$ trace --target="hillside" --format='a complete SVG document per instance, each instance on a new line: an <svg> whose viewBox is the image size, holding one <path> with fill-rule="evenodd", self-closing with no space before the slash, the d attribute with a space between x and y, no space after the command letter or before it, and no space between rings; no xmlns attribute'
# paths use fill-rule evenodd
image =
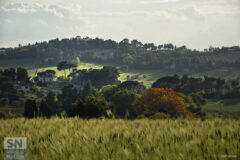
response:
<svg viewBox="0 0 240 160"><path fill-rule="evenodd" d="M16 48L9 48L1 49L0 54L0 67L12 67L23 66L31 68L36 68L50 66L55 66L62 60L75 61L78 56L81 60L81 62L87 62L100 64L115 65L124 68L124 71L139 72L139 71L151 73L152 72L159 77L162 75L180 74L181 75L186 74L218 76L227 78L230 77L235 77L240 75L239 67L240 67L240 46L216 48L211 47L203 52L189 49L185 46L178 47L172 44L168 44L156 45L152 43L148 43L144 44L137 40L131 40L125 39L120 42L118 42L111 40L105 40L97 38L93 39L87 37L83 38L79 37L68 39L58 39L50 40L47 42L43 42L32 44L25 46L20 46Z"/></svg>

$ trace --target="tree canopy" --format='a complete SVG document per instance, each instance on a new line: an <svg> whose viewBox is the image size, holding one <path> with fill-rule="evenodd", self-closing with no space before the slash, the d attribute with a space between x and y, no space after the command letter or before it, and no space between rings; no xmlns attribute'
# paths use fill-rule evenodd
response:
<svg viewBox="0 0 240 160"><path fill-rule="evenodd" d="M146 114L153 114L159 112L165 113L170 115L172 117L191 117L194 115L189 111L187 109L187 104L185 103L183 98L179 97L177 93L171 89L165 88L152 88L143 93L143 94L140 99L137 100L134 105L134 108L137 115Z"/></svg>

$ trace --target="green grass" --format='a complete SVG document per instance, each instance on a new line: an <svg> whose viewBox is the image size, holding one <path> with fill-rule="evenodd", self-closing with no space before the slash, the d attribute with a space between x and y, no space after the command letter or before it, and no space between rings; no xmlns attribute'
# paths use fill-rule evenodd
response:
<svg viewBox="0 0 240 160"><path fill-rule="evenodd" d="M104 159L121 160L131 159L146 160L194 160L202 160L206 159L211 160L220 159L220 155L237 155L236 159L240 158L240 121L227 119L224 120L220 119L202 121L198 119L190 120L176 119L178 120L136 120L132 121L122 120L113 120L101 119L84 120L76 118L68 119L53 118L51 119L22 119L0 120L0 159L3 159L3 141L4 137L27 137L27 159L32 160L91 160L100 160Z"/></svg>
<svg viewBox="0 0 240 160"><path fill-rule="evenodd" d="M129 72L121 72L119 78L120 82L121 80L122 82L127 80L127 76L133 77L133 76L137 75L140 77L137 79L133 79L138 81L141 82L142 82L148 87L150 87L155 80L157 79L154 73L148 73L146 70L145 72L141 71L131 71ZM57 71L56 72L56 76L64 76L64 71L59 71L58 72L57 67L45 67L41 68L33 69L29 68L28 70L28 74L33 77L37 75L36 74L37 72L41 72L45 71L49 69ZM91 69L89 68L96 69L100 69L104 66L102 65L91 63L85 63L81 62L78 67L77 69ZM66 70L66 75L67 75L71 72L68 70ZM145 75L146 75L146 78L142 77Z"/></svg>
<svg viewBox="0 0 240 160"><path fill-rule="evenodd" d="M204 109L212 110L225 111L230 111L235 112L240 111L240 99L212 99L208 100L208 101L207 105L202 108Z"/></svg>
<svg viewBox="0 0 240 160"><path fill-rule="evenodd" d="M37 72L41 72L51 69L51 70L55 70L56 72L56 74L59 78L59 76L64 76L64 71L61 71L57 70L57 67L43 67L45 68L29 69L28 72L30 76L36 76L35 73ZM91 69L89 68L96 69L101 69L103 66L95 64L89 63L80 63L77 68L77 69L81 70L79 69ZM69 70L66 70L66 74L68 75L70 73Z"/></svg>

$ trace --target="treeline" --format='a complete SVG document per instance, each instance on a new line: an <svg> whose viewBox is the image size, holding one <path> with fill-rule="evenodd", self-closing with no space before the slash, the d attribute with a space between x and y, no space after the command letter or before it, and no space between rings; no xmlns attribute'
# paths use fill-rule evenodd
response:
<svg viewBox="0 0 240 160"><path fill-rule="evenodd" d="M48 117L56 115L60 116L62 115L70 117L77 116L84 118L96 118L100 117L117 118L139 118L146 117L150 118L183 117L200 117L202 118L206 116L201 107L206 104L208 98L229 98L238 99L240 96L240 90L239 79L228 81L220 78L204 76L205 77L195 77L187 75L181 76L176 75L163 77L155 81L149 90L143 84L136 81L128 81L122 82L118 81L119 73L115 67L110 66L106 66L101 69L77 70L73 64L65 63L59 63L58 69L69 69L73 68L70 75L64 79L60 79L56 82L43 82L39 83L38 77L34 77L35 81L29 78L26 69L20 67L16 69L12 68L10 69L0 70L0 106L14 106L16 102L23 99L25 101L24 105L24 116L30 118L41 116ZM46 88L54 84L61 88L61 92L46 91ZM55 75L55 71L51 70L37 73L38 76L50 76ZM17 87L24 87L26 86L30 87L29 90L18 89ZM39 89L43 86L43 90Z"/></svg>
<svg viewBox="0 0 240 160"><path fill-rule="evenodd" d="M146 89L144 85L136 81L127 81L120 83L117 79L118 75L114 72L110 72L113 78L109 78L105 81L100 78L107 74L103 71L107 69L100 69L98 70L77 70L73 71L71 76L75 76L78 75L76 79L72 78L71 84L66 85L62 88L62 92L58 94L51 92L36 105L37 102L25 102L25 116L30 118L36 116L42 116L49 117L53 115L64 115L70 117L77 116L83 118L97 118L102 117L115 118L141 118L145 117L150 118L154 118L199 117L203 118L207 115L203 112L202 108L206 103L208 98L233 98L235 99L240 97L240 86L238 80L226 81L224 79L205 76L201 78L185 75L181 77L177 75L164 77L160 78L154 83L150 89ZM98 74L99 80L107 83L95 83L93 86L90 80L86 81L83 77L93 78ZM75 83L77 78L86 83L81 83L83 87L78 88L79 83ZM31 109L31 103L33 103L35 107Z"/></svg>
<svg viewBox="0 0 240 160"><path fill-rule="evenodd" d="M68 39L61 39L63 40L56 39L46 42L36 43L31 45L23 46L20 45L18 48L8 48L1 52L0 57L2 59L39 59L39 65L55 65L64 60L74 60L78 57L80 57L82 61L115 64L137 69L160 69L190 72L201 72L224 68L229 68L236 69L240 67L240 47L238 46L217 48L211 47L203 52L192 50L184 46L178 47L170 43L160 45L156 45L153 43L143 43L137 40L124 39L119 43L112 40L105 40L98 38L92 39L88 37L83 38L79 37Z"/></svg>
<svg viewBox="0 0 240 160"><path fill-rule="evenodd" d="M169 76L160 78L155 82L153 83L152 88L171 88L178 92L184 93L184 94L188 95L194 93L198 93L202 94L205 98L240 98L240 90L239 79L232 80L230 81L226 81L225 79L213 77L203 76L205 77L193 77L188 75L184 75L181 77L177 75L173 75L175 76Z"/></svg>
<svg viewBox="0 0 240 160"><path fill-rule="evenodd" d="M101 117L112 118L141 118L145 117L152 118L172 118L183 117L187 118L196 117L203 117L205 116L200 107L207 102L201 95L195 94L195 98L176 92L171 89L158 88L154 88L147 90L132 87L138 84L131 81L124 82L124 84L114 85L105 85L99 90L93 87L90 81L81 90L77 90L73 85L64 86L60 95L49 91L48 95L39 102L35 100L27 100L25 104L24 116L28 118L41 117L50 117L54 115L70 117L77 116L83 118L97 118Z"/></svg>
<svg viewBox="0 0 240 160"><path fill-rule="evenodd" d="M57 94L53 92L49 92L46 97L42 97L41 101L29 100L25 103L25 117L32 118L38 116L50 117L55 114L59 116L64 115L70 117L77 116L83 118L94 118L103 117L114 118L112 117L121 118L131 118L131 119L139 117L157 118L178 117L204 117L205 115L200 107L206 104L206 100L203 94L198 92L193 89L194 91L185 94L174 91L169 85L168 87L162 86L157 87L157 86L147 90L143 84L136 81L126 81L121 83L118 79L119 74L116 68L110 66L106 66L101 69L77 70L75 68L69 76L69 83L63 87L61 93ZM166 82L171 82L170 78L165 77ZM159 84L159 81L155 82Z"/></svg>
<svg viewBox="0 0 240 160"><path fill-rule="evenodd" d="M86 70L88 69L78 70L73 70L73 72L68 76L72 78L72 83L73 83L80 86L80 87L84 85L90 80L94 87L95 86L96 88L100 88L104 85L111 84L118 84L121 82L117 79L119 78L120 74L117 68L110 66L105 66L101 69L92 69Z"/></svg>

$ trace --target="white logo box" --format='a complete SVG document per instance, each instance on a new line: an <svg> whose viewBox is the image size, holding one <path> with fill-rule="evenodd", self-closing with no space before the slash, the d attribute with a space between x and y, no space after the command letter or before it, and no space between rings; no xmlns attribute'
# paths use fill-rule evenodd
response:
<svg viewBox="0 0 240 160"><path fill-rule="evenodd" d="M18 149L26 149L26 144L27 140L26 142L26 137L5 137L4 140L4 149L9 149L7 150L15 149L13 150Z"/></svg>

